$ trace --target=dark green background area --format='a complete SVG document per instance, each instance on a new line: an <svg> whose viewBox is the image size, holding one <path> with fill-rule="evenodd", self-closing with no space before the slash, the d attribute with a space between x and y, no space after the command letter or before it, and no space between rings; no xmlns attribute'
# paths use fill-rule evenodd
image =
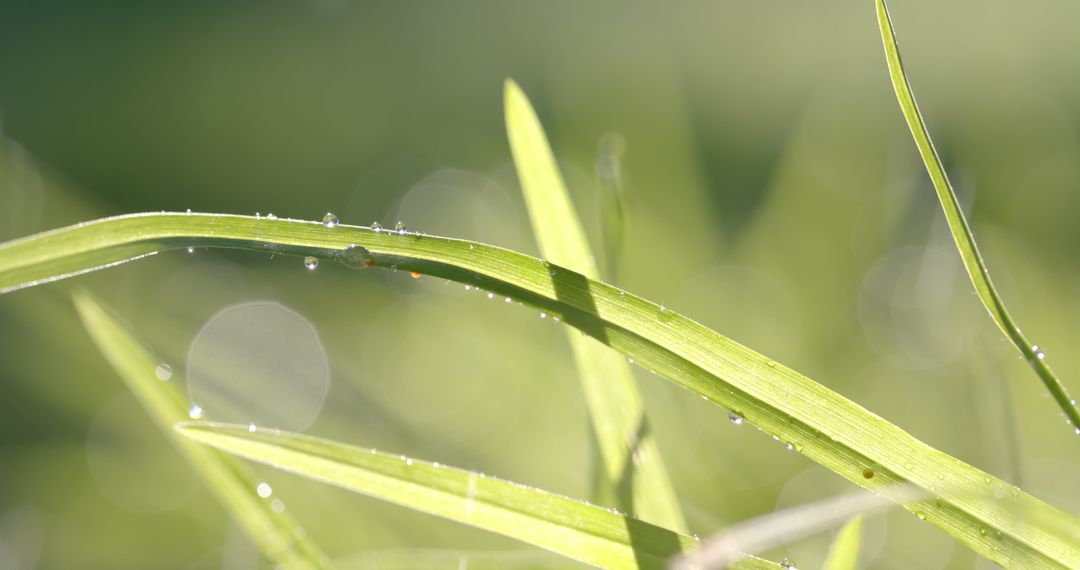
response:
<svg viewBox="0 0 1080 570"><path fill-rule="evenodd" d="M1 2L0 12L0 240L111 214L183 209L315 219L332 210L347 224L407 222L411 230L473 238L535 254L502 123L502 84L510 76L528 93L541 117L593 242L600 246L598 162L604 137L623 141L628 221L615 283L684 313L826 384L944 451L998 475L1067 510L1080 513L1080 442L974 298L890 89L871 1L617 2ZM123 402L124 387L88 341L67 299L68 288L81 285L117 309L173 367L182 386L189 345L206 320L226 306L256 299L276 301L301 313L319 330L334 381L322 413L308 433L479 470L578 497L589 497L593 466L587 417L560 325L453 285L391 273L356 273L325 264L312 274L295 258L201 251L165 254L119 268L0 297L0 568L35 561L40 568L248 568L262 564L146 417ZM926 2L890 2L912 84L1005 300L1073 392L1080 392L1080 356L1073 348L1080 314L1080 68L1079 6L1063 0ZM724 412L638 370L652 421L693 531L703 535L744 519L851 489L844 483L747 426L732 426ZM457 568L457 551L499 550L533 552L513 542L267 470L259 470L314 538L345 567L375 567L376 554L439 548L446 567ZM871 568L990 568L928 525L899 512L877 516L869 532ZM828 536L766 554L817 567ZM112 440L89 436L104 410L128 410L108 421L130 427ZM556 567L561 561L543 554L523 558L528 567ZM90 456L116 458L107 473L95 473Z"/></svg>

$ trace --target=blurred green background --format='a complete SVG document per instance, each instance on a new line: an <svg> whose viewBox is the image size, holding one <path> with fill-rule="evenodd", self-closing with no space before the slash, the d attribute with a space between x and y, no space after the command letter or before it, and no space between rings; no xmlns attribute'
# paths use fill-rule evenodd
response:
<svg viewBox="0 0 1080 570"><path fill-rule="evenodd" d="M106 215L153 210L194 210L317 219L329 210L349 224L406 222L412 230L481 240L535 254L502 125L502 81L513 76L535 103L595 244L600 245L597 166L614 147L624 149L628 221L616 284L682 312L826 384L940 449L1010 481L1064 509L1080 513L1080 443L1035 377L1003 339L974 297L888 83L872 2L363 2L314 0L285 2L3 2L0 10L0 240ZM478 470L587 499L594 465L587 417L560 325L454 285L392 272L360 274L327 264L310 273L297 258L199 250L172 253L0 298L0 568L259 568L265 566L91 346L66 297L70 287L85 287L118 310L171 365L182 386L192 341L210 318L228 306L263 299L293 309L315 328L332 382L309 433ZM1080 392L1080 353L1071 349L1080 315L1080 36L1074 32L1080 6L1066 0L921 2L896 0L890 4L916 93L1007 304L1073 392ZM747 426L732 426L723 411L638 369L653 424L693 531L704 536L730 523L853 489L847 483ZM343 568L440 567L573 566L505 539L262 468L278 497ZM864 554L867 568L992 568L934 528L896 509L871 517ZM768 552L816 569L825 554L827 535ZM252 375L246 389L266 397L284 389ZM275 344L239 338L250 355ZM309 399L321 402L316 378Z"/></svg>

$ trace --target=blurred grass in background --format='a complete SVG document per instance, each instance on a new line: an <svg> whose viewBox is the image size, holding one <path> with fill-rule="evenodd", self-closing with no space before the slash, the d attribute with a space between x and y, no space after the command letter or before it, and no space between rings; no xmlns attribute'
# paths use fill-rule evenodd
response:
<svg viewBox="0 0 1080 570"><path fill-rule="evenodd" d="M332 210L347 224L406 222L413 231L477 239L535 254L502 123L502 81L512 75L535 103L595 246L600 244L598 160L620 139L629 197L619 285L688 315L828 385L940 449L994 473L1065 509L1080 513L1078 441L975 299L889 87L871 2L762 2L671 4L366 3L320 2L138 4L2 3L0 12L0 240L104 215L162 209L266 214L315 219ZM311 273L295 258L198 251L177 253L0 298L0 568L257 568L260 561L91 345L67 300L66 288L83 285L117 309L175 369L185 369L192 340L212 316L228 306L263 299L292 308L314 325L329 362L331 389L309 433L479 470L577 497L589 497L594 466L586 412L560 327L525 310L443 282L390 272L357 274L328 264ZM1072 390L1080 389L1080 354L1070 350L1080 312L1080 192L1080 38L1071 32L1080 8L1064 1L964 2L943 5L892 2L914 87L1005 300ZM733 425L715 407L637 370L657 437L693 532L705 535L728 523L849 490L847 483L753 430ZM461 555L481 563L494 550L512 551L493 565L566 566L564 562L494 536L261 468L260 473L316 540L345 567L381 567L415 552L425 564L456 568ZM863 551L873 568L989 568L937 530L896 509L867 519ZM826 556L828 537L793 544L779 552L811 568Z"/></svg>

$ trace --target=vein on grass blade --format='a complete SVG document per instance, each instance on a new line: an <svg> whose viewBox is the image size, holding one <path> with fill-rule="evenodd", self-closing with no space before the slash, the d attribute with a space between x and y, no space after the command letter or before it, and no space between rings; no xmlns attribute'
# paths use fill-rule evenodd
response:
<svg viewBox="0 0 1080 570"><path fill-rule="evenodd" d="M1045 354L1025 337L1008 312L999 294L991 281L988 269L977 247L973 234L931 139L915 99L903 66L894 30L885 0L876 0L878 22L882 38L891 81L901 109L942 206L949 228L966 270L982 303L998 326L1022 354L1064 412L1076 434L1080 436L1080 408L1045 360Z"/></svg>

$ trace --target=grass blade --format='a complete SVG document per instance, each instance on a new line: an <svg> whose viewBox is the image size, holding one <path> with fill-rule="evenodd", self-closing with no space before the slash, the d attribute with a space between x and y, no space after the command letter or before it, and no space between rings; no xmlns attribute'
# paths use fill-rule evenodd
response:
<svg viewBox="0 0 1080 570"><path fill-rule="evenodd" d="M840 531L831 545L823 570L856 570L858 566L858 557L861 546L862 538L863 517L861 515L852 518Z"/></svg>
<svg viewBox="0 0 1080 570"><path fill-rule="evenodd" d="M622 357L594 339L582 336L568 329L567 334L586 398L609 489L615 492L618 505L627 512L664 527L685 532L687 527L654 437L649 428L642 400L631 370ZM543 255L550 261L593 279L599 279L599 272L580 220L570 198L537 115L522 90L510 79L505 85L506 128L533 229Z"/></svg>
<svg viewBox="0 0 1080 570"><path fill-rule="evenodd" d="M1070 421L1076 434L1080 436L1080 409L1044 359L1044 353L1026 339L1009 314L992 282L986 265L978 249L972 232L934 146L913 94L902 63L891 19L884 0L877 0L877 15L891 80L900 106L943 209L950 231L968 274L981 301L994 321L1021 353L1047 388Z"/></svg>
<svg viewBox="0 0 1080 570"><path fill-rule="evenodd" d="M832 390L678 313L604 283L526 255L475 242L341 225L329 229L316 222L225 215L167 213L119 216L60 229L0 245L0 290L10 290L118 263L162 249L211 246L316 256L360 267L391 267L434 275L485 289L543 310L608 345L656 374L744 417L749 422L819 464L858 485L878 492L906 484L935 498L906 507L981 554L1003 565L1030 568L1080 568L1080 519L1052 507L1008 483L933 448Z"/></svg>
<svg viewBox="0 0 1080 570"><path fill-rule="evenodd" d="M268 502L256 495L257 482L246 467L234 459L180 437L171 429L175 423L187 420L187 407L169 383L159 381L153 372L160 362L122 323L86 293L75 293L73 301L84 326L99 349L157 424L175 444L237 522L268 558L284 569L322 569L331 567L328 559L314 542L303 533L298 524L287 512L273 513Z"/></svg>
<svg viewBox="0 0 1080 570"><path fill-rule="evenodd" d="M261 429L251 433L246 426L206 423L188 423L176 426L179 432L195 441L290 472L404 506L507 536L591 565L604 568L663 568L671 556L696 547L696 539L584 502L465 470L298 434ZM775 568L774 564L751 558L743 561L739 568Z"/></svg>

